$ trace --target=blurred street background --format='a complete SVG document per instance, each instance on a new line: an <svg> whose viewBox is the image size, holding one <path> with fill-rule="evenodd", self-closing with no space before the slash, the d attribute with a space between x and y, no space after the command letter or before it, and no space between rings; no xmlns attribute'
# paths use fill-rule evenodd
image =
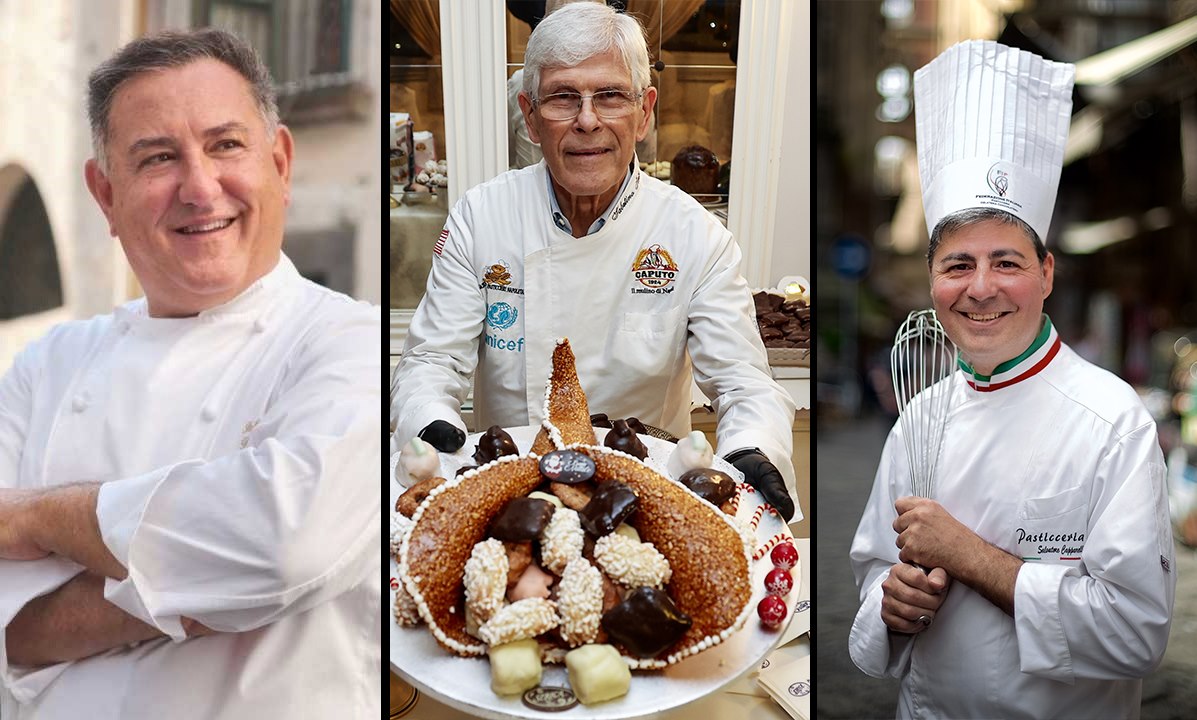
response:
<svg viewBox="0 0 1197 720"><path fill-rule="evenodd" d="M927 244L914 143L913 73L951 45L966 39L989 39L1079 66L1071 131L1048 246L1056 258L1055 288L1045 307L1064 341L1087 359L1119 375L1137 389L1156 419L1169 469L1170 498L1176 526L1179 587L1170 643L1164 663L1144 684L1143 718L1191 718L1197 705L1197 555L1182 542L1197 544L1197 515L1189 516L1197 487L1197 159L1197 0L816 0L816 203L817 501L816 546L818 718L892 718L898 683L867 678L851 664L846 647L848 630L859 603L847 556L895 410L887 357L896 328L910 310L930 306L925 255Z"/></svg>

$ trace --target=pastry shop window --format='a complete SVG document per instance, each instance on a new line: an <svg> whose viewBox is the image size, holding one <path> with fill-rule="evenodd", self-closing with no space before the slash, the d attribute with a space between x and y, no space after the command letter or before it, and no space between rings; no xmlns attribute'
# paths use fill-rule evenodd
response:
<svg viewBox="0 0 1197 720"><path fill-rule="evenodd" d="M637 144L637 155L643 169L658 178L680 186L726 220L734 103L736 46L739 33L740 0L611 0L607 3L636 16L646 28L651 62L657 63L651 77L659 93L653 126L645 140ZM529 140L515 99L520 89L523 57L529 33L544 14L545 0L508 0L508 106L509 164L513 169L540 161L539 148Z"/></svg>
<svg viewBox="0 0 1197 720"><path fill-rule="evenodd" d="M435 0L405 0L391 3L389 43L390 179L391 186L390 235L390 305L392 309L414 309L422 297L436 244L448 213L448 174L444 144L445 122L439 3Z"/></svg>

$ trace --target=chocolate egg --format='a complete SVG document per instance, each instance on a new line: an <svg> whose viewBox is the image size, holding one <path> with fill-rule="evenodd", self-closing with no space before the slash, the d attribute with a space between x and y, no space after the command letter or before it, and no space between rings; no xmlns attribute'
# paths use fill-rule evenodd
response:
<svg viewBox="0 0 1197 720"><path fill-rule="evenodd" d="M560 450L547 453L541 457L539 464L541 475L551 481L571 485L582 483L590 480L594 477L596 470L595 461L588 456L573 450Z"/></svg>
<svg viewBox="0 0 1197 720"><path fill-rule="evenodd" d="M536 540L550 520L555 509L554 505L547 501L535 498L521 497L512 500L502 509L491 525L490 536L506 542L519 542Z"/></svg>
<svg viewBox="0 0 1197 720"><path fill-rule="evenodd" d="M629 486L616 480L610 480L599 484L589 503L579 512L582 527L590 534L597 537L605 536L610 533L634 513L637 508L638 499Z"/></svg>
<svg viewBox="0 0 1197 720"><path fill-rule="evenodd" d="M678 478L679 482L701 497L717 507L733 497L736 492L736 485L734 480L727 474L712 468L695 468L684 473Z"/></svg>
<svg viewBox="0 0 1197 720"><path fill-rule="evenodd" d="M516 446L510 435L499 426L494 425L478 438L478 443L473 458L479 465L483 465L501 457L519 454Z"/></svg>
<svg viewBox="0 0 1197 720"><path fill-rule="evenodd" d="M648 452L646 447L626 420L616 420L604 440L605 446L628 454L642 460L647 456Z"/></svg>
<svg viewBox="0 0 1197 720"><path fill-rule="evenodd" d="M634 590L620 603L603 615L600 623L610 637L622 645L633 655L643 658L654 657L674 644L683 636L692 624L691 617L680 611L664 591L649 587L639 587Z"/></svg>

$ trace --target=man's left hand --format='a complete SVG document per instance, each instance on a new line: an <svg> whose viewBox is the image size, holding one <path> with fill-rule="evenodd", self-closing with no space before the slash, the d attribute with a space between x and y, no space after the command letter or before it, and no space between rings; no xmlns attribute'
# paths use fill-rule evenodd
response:
<svg viewBox="0 0 1197 720"><path fill-rule="evenodd" d="M50 555L48 551L40 547L30 536L28 529L30 525L29 519L34 499L38 494L37 490L14 489L0 489L0 559L13 560L35 560Z"/></svg>
<svg viewBox="0 0 1197 720"><path fill-rule="evenodd" d="M759 492L765 500L776 509L784 521L788 522L793 517L795 510L794 503L787 490L784 479L775 465L759 450L754 448L731 453L726 457L745 477L745 481Z"/></svg>
<svg viewBox="0 0 1197 720"><path fill-rule="evenodd" d="M977 542L985 543L973 531L958 521L937 502L926 498L909 496L897 499L895 506L898 515L892 526L898 534L896 545L900 549L899 558L902 562L914 563L925 568L943 567L951 576L957 576L959 571L959 560L973 550Z"/></svg>

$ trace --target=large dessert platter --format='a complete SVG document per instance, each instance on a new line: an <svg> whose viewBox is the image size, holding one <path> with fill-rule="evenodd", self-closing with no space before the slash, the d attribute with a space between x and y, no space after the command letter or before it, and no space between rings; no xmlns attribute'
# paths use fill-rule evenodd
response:
<svg viewBox="0 0 1197 720"><path fill-rule="evenodd" d="M770 552L790 538L787 526L727 462L713 457L699 436L672 443L632 432L622 420L610 431L593 427L567 341L558 341L542 426L473 434L458 453L435 455L433 478L417 478L412 447L392 459L392 597L391 658L394 669L408 681L443 702L483 717L538 717L542 713L522 695L543 687L568 686L583 704L567 713L570 717L625 718L655 713L705 696L757 665L778 639L790 586L789 567L774 568Z"/></svg>

